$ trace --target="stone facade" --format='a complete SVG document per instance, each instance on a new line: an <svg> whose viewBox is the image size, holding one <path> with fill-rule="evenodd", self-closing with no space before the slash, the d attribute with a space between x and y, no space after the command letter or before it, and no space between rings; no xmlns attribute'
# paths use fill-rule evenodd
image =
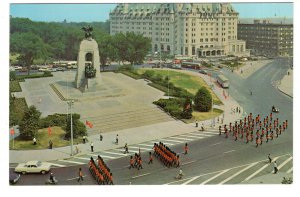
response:
<svg viewBox="0 0 300 197"><path fill-rule="evenodd" d="M80 44L77 63L77 72L75 78L75 87L78 88L83 88L83 90L93 89L95 87L101 83L100 68L100 62L99 51L97 42L93 39L89 38L91 39L84 39ZM92 64L96 70L96 76L95 78L87 79L85 76L85 68L87 64Z"/></svg>
<svg viewBox="0 0 300 197"><path fill-rule="evenodd" d="M252 54L257 55L262 55L266 56L271 57L293 56L293 24L285 24L281 22L279 23L273 23L269 20L254 20L252 24L242 23L238 23L238 39L246 40L247 48L250 49Z"/></svg>
<svg viewBox="0 0 300 197"><path fill-rule="evenodd" d="M245 42L241 40L237 40L237 28L238 14L229 3L210 3L202 4L198 3L174 4L169 4L118 4L114 10L110 14L110 34L113 35L120 32L124 33L131 32L142 34L152 40L152 53L159 52L170 54L187 56L195 58L210 57L227 55L246 56L250 54L246 49Z"/></svg>

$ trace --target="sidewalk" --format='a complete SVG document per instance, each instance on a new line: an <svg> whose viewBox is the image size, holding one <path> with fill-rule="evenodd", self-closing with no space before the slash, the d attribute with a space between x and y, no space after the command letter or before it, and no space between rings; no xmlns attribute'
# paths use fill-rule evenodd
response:
<svg viewBox="0 0 300 197"><path fill-rule="evenodd" d="M281 184L283 177L288 178L293 178L292 174L290 174L282 172L279 172L276 174L271 173L269 174L257 177L246 182L241 183L243 184Z"/></svg>
<svg viewBox="0 0 300 197"><path fill-rule="evenodd" d="M277 87L280 91L288 96L292 97L293 99L293 70L290 69L286 72L289 72L281 79L283 80L280 80L278 85Z"/></svg>
<svg viewBox="0 0 300 197"><path fill-rule="evenodd" d="M248 61L244 63L246 64L238 69L234 70L234 72L243 78L248 78L250 76L262 67L266 65L271 62L273 61L271 60L259 60L255 61Z"/></svg>
<svg viewBox="0 0 300 197"><path fill-rule="evenodd" d="M74 157L84 154L91 153L90 148L90 143L93 142L94 146L94 152L113 149L121 147L124 147L125 143L132 145L148 141L150 141L167 137L177 135L193 132L200 128L195 127L195 123L186 124L181 121L174 121L160 123L144 126L106 133L102 133L103 141L100 141L100 137L99 134L88 136L88 142L85 144L78 144L79 151L81 152ZM26 162L31 160L50 161L66 159L71 158L71 146L55 148L55 145L53 149L31 150L10 150L9 155L9 163L15 163ZM242 117L243 111L237 102L226 92L226 100L223 94L223 89L215 83L213 90L223 103L224 105L213 107L222 109L225 112L219 117L219 121L223 120L223 124L228 124ZM202 77L209 85L212 83L209 76L198 73L187 71L180 71L183 72L188 72L193 75ZM203 124L206 127L210 127L212 119L199 122L199 127ZM119 136L119 145L114 144L117 133ZM238 107L241 109L241 113L235 113L232 111ZM219 127L217 120L216 119L214 127ZM74 143L73 152L76 150Z"/></svg>

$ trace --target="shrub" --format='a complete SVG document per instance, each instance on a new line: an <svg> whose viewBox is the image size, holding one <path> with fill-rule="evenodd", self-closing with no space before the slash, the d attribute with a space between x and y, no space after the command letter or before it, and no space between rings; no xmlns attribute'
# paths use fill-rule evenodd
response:
<svg viewBox="0 0 300 197"><path fill-rule="evenodd" d="M196 111L203 112L207 112L211 109L212 105L211 101L212 99L212 97L210 93L206 88L203 87L199 89L194 98L194 107Z"/></svg>
<svg viewBox="0 0 300 197"><path fill-rule="evenodd" d="M43 76L44 77L52 77L54 75L49 71L44 71Z"/></svg>
<svg viewBox="0 0 300 197"><path fill-rule="evenodd" d="M46 128L50 126L55 126L64 127L66 125L67 121L67 115L65 114L58 114L56 113L52 115L48 115L47 117L43 118L40 119L40 124L39 124L41 128Z"/></svg>
<svg viewBox="0 0 300 197"><path fill-rule="evenodd" d="M16 72L14 71L10 71L10 73L9 77L10 81L12 81L16 80Z"/></svg>

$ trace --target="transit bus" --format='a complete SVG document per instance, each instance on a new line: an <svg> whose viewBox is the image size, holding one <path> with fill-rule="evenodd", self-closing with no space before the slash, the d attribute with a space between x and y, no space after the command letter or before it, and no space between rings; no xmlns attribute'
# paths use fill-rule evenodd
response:
<svg viewBox="0 0 300 197"><path fill-rule="evenodd" d="M217 77L217 81L221 86L223 88L229 88L229 80L223 75L218 75Z"/></svg>

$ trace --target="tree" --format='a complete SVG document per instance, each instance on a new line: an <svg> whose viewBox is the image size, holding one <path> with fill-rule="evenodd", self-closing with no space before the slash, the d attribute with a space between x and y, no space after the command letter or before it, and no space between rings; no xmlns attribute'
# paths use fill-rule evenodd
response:
<svg viewBox="0 0 300 197"><path fill-rule="evenodd" d="M183 111L181 115L183 117L181 118L188 119L192 118L192 111L193 113L192 106L192 102L190 98L186 98L183 106Z"/></svg>
<svg viewBox="0 0 300 197"><path fill-rule="evenodd" d="M39 36L35 34L30 32L25 32L27 33L15 33L11 35L10 40L10 51L16 52L20 53L19 60L26 66L28 71L28 76L29 74L31 65L32 65L34 59L37 58L41 57L42 58L46 56L50 45L46 45L43 41Z"/></svg>
<svg viewBox="0 0 300 197"><path fill-rule="evenodd" d="M201 87L196 94L194 98L194 106L195 110L199 111L200 112L208 112L212 107L212 96L208 90L204 87Z"/></svg>
<svg viewBox="0 0 300 197"><path fill-rule="evenodd" d="M85 125L81 122L79 121L80 117L80 115L78 114L72 114L73 128L73 137L76 138L80 136L84 136L87 133ZM68 139L72 138L71 137L71 117L69 114L68 116L66 130L65 138Z"/></svg>
<svg viewBox="0 0 300 197"><path fill-rule="evenodd" d="M31 139L36 135L37 131L39 128L39 121L41 114L41 112L37 110L35 106L31 106L25 111L23 119L21 120L20 127L20 136L25 139Z"/></svg>

